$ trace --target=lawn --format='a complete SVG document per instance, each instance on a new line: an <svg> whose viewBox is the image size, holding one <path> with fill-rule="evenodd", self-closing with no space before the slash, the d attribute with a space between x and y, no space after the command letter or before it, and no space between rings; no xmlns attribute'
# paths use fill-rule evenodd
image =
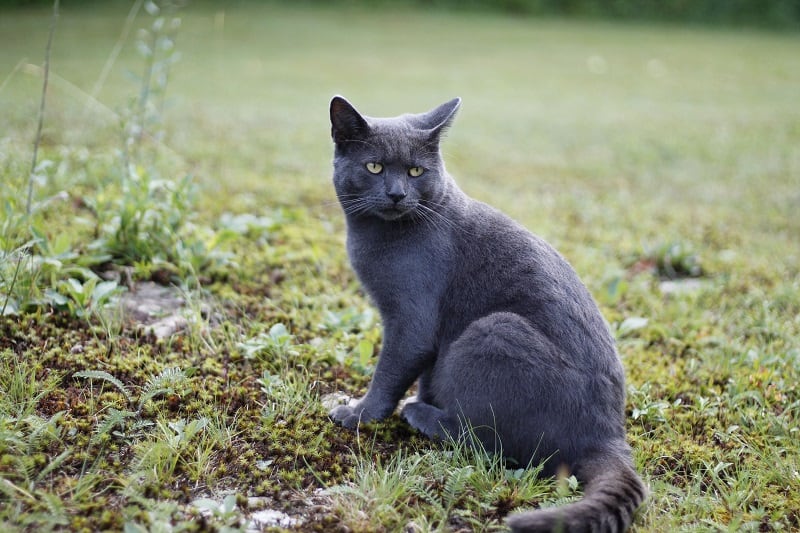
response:
<svg viewBox="0 0 800 533"><path fill-rule="evenodd" d="M800 527L800 35L747 30L517 18L486 14L271 6L267 4L198 2L163 19L140 9L123 39L129 5L117 2L84 7L62 6L53 41L47 100L30 216L26 201L51 11L48 7L5 8L0 18L0 483L0 523L3 530L234 530L266 528L330 531L495 531L513 510L555 504L580 495L570 480L538 479L535 470L508 470L497 459L420 439L396 416L352 434L334 426L325 413L337 394L363 394L380 344L380 322L346 262L343 221L331 187L328 101L342 93L367 115L386 116L429 109L457 95L463 107L443 146L448 167L466 192L507 212L561 250L593 293L616 336L628 379L628 429L636 464L653 494L635 522L634 531L781 531ZM173 289L168 302L144 320L126 307L149 280ZM161 335L140 326L177 313L180 332ZM172 41L149 58L138 45L162 37Z"/></svg>

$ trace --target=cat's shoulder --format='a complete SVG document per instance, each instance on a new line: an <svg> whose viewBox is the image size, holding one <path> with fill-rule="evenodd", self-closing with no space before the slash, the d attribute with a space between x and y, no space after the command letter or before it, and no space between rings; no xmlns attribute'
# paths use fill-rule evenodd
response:
<svg viewBox="0 0 800 533"><path fill-rule="evenodd" d="M538 237L520 223L501 210L487 203L477 200L471 199L465 212L465 217L477 234L485 235L491 238L497 238L501 236L505 236L511 239L527 239L529 238L538 239Z"/></svg>

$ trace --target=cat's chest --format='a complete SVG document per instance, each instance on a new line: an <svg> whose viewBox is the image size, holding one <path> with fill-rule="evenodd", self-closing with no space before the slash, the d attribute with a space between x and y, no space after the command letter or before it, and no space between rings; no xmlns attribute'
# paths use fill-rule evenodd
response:
<svg viewBox="0 0 800 533"><path fill-rule="evenodd" d="M348 236L348 251L351 262L362 283L380 308L404 307L409 303L425 301L430 302L437 301L447 283L448 259L446 250L447 246L437 238L426 235L392 235L351 232Z"/></svg>

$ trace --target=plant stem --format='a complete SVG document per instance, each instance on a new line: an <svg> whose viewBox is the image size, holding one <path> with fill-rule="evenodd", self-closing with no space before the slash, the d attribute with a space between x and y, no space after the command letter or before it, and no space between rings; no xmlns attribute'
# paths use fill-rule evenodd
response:
<svg viewBox="0 0 800 533"><path fill-rule="evenodd" d="M6 309L9 302L12 296L12 292L16 284L21 265L22 258L18 257L12 280L10 285L9 285L5 300L2 307L0 311L0 316L5 316Z"/></svg>
<svg viewBox="0 0 800 533"><path fill-rule="evenodd" d="M147 114L147 106L151 91L151 83L156 61L157 46L159 35L157 31L152 31L152 40L150 44L150 55L147 62L146 67L142 81L139 102L139 128L136 139L137 149L140 145L144 135L145 125Z"/></svg>
<svg viewBox="0 0 800 533"><path fill-rule="evenodd" d="M33 186L38 154L38 150L41 139L43 125L45 104L49 75L49 68L51 48L57 20L59 15L59 0L54 0L53 12L45 54L43 81L43 85L39 110L38 125L34 145L31 168L28 185L28 192L26 206L26 214L30 217L33 191Z"/></svg>

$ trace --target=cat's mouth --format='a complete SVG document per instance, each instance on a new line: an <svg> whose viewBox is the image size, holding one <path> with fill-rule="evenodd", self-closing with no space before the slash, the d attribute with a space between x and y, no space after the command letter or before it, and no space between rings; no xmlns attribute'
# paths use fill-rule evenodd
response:
<svg viewBox="0 0 800 533"><path fill-rule="evenodd" d="M377 212L378 216L383 219L388 221L392 221L397 220L403 217L412 211L412 209L400 207L401 206L394 206L388 207L382 209Z"/></svg>

